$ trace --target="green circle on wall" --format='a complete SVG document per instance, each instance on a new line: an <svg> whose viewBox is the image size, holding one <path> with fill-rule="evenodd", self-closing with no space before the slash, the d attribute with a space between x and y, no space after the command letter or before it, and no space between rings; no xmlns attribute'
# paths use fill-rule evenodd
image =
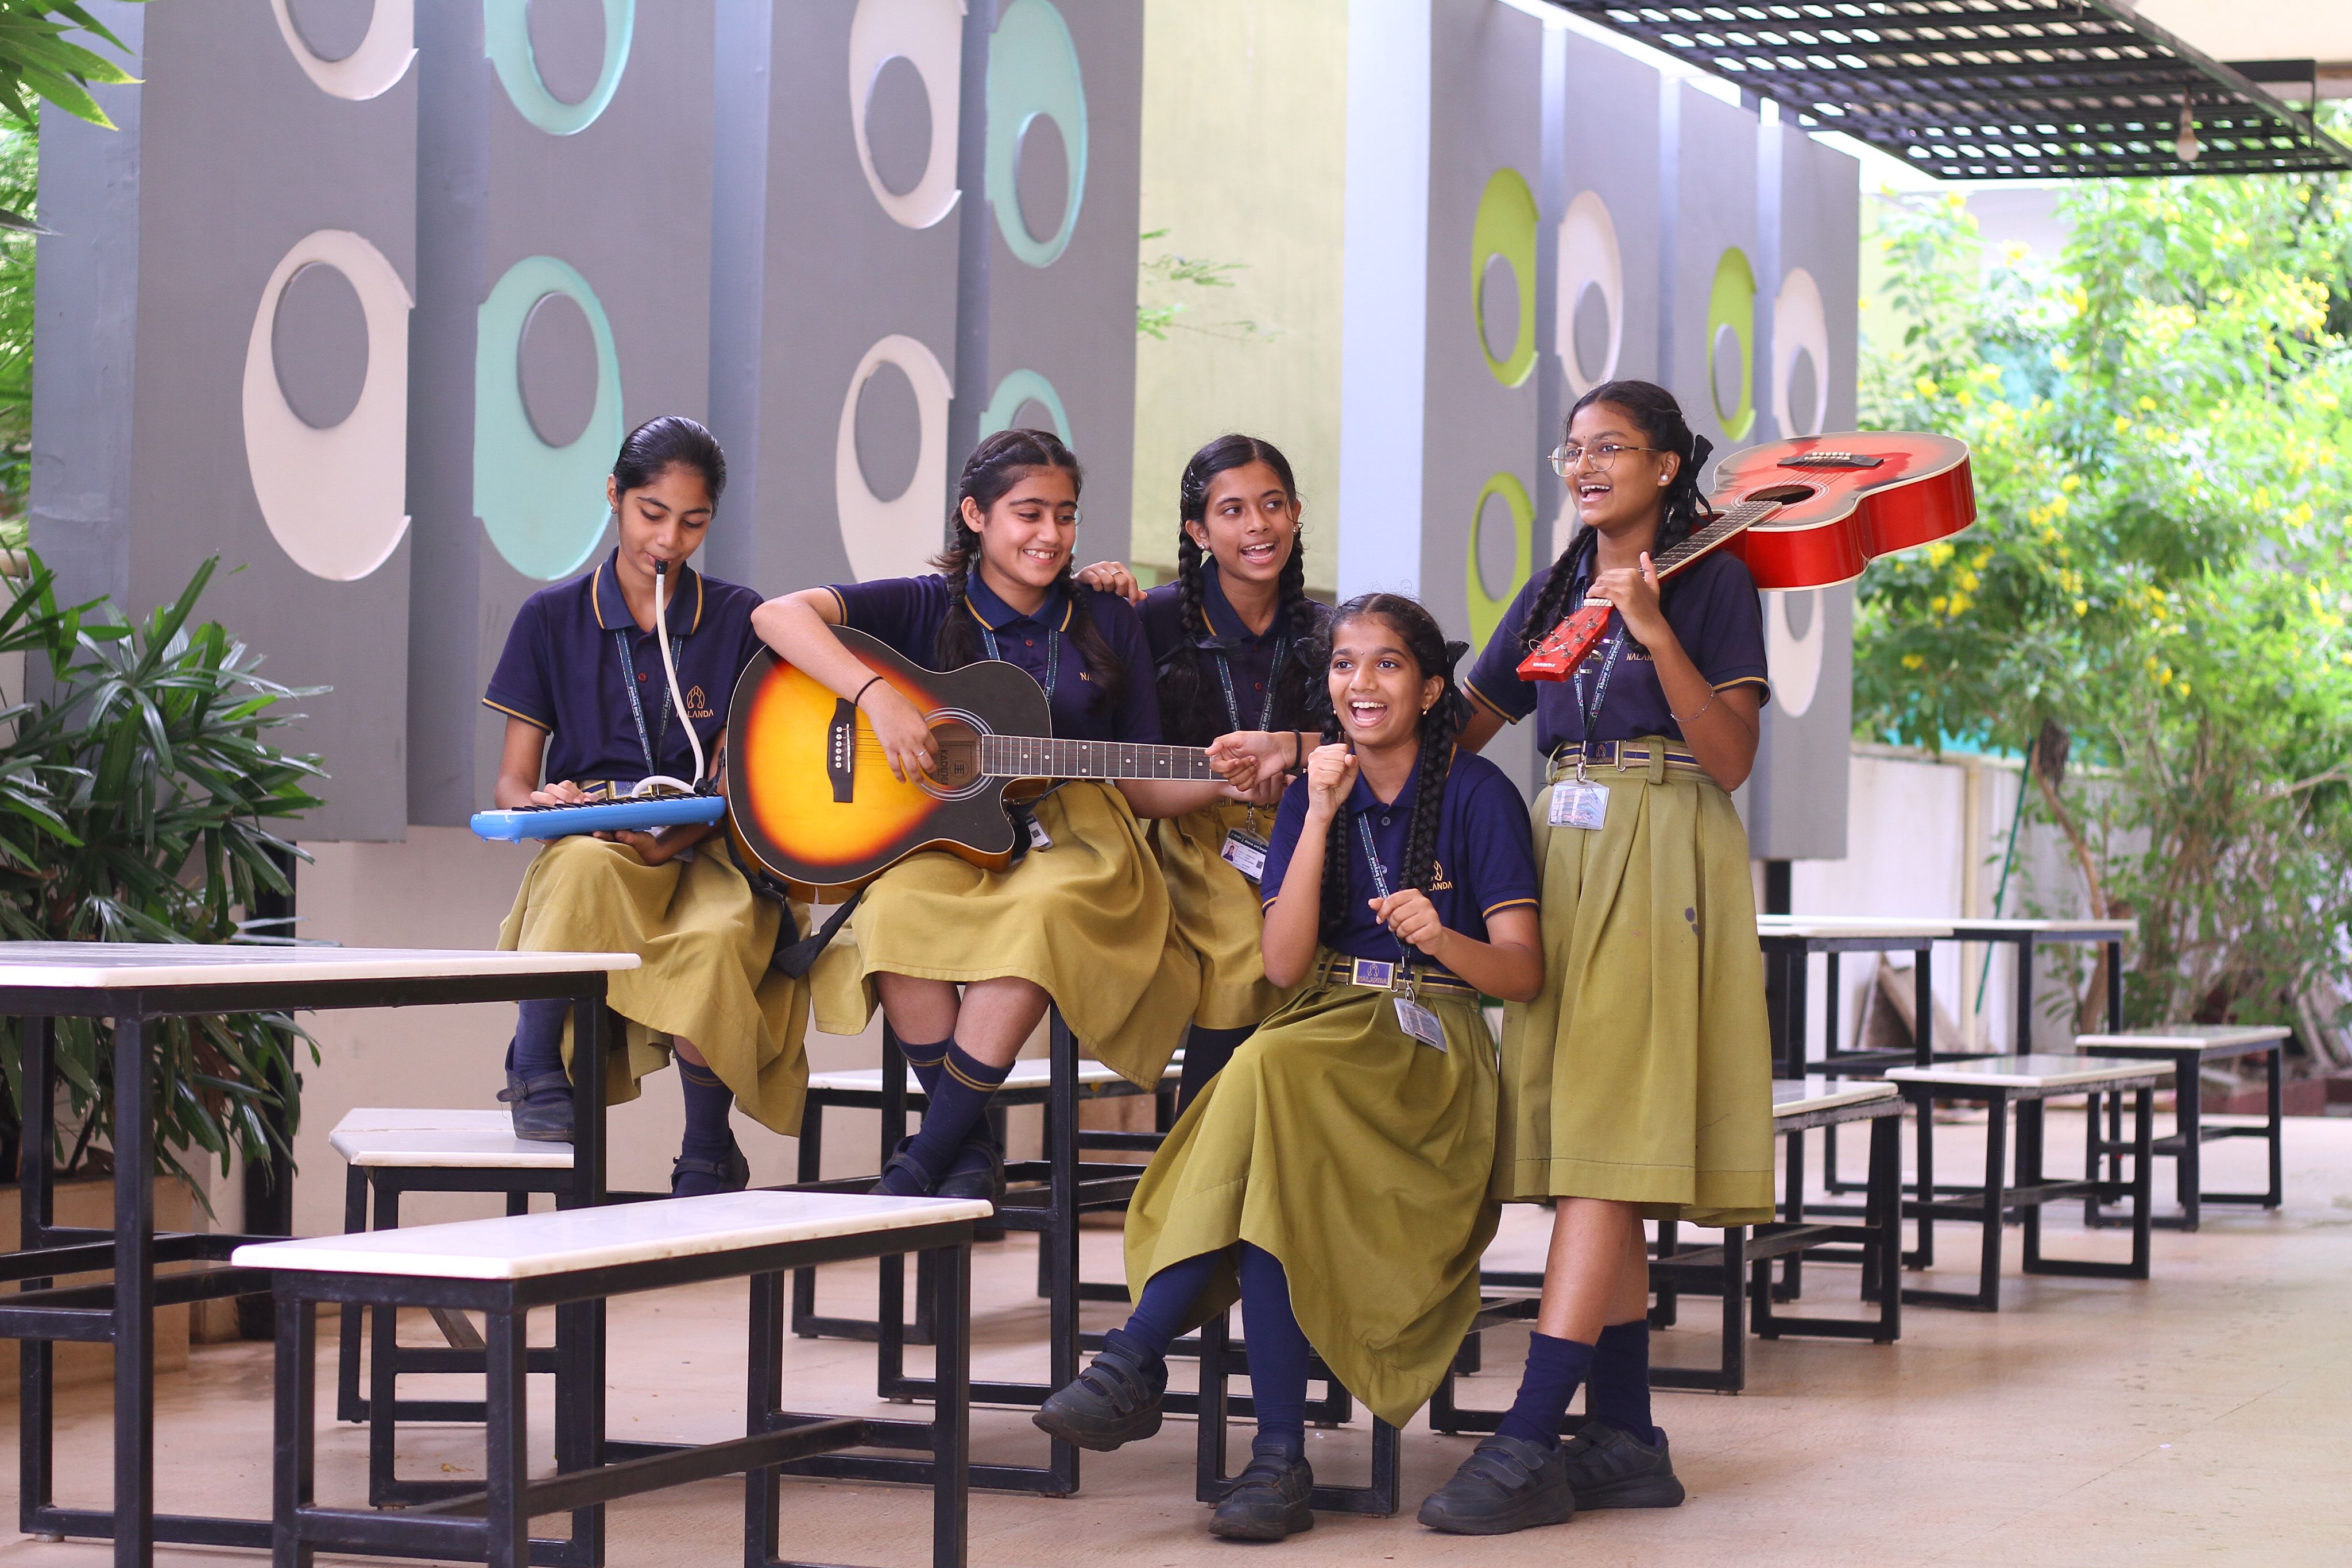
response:
<svg viewBox="0 0 2352 1568"><path fill-rule="evenodd" d="M626 67L633 37L636 0L602 0L604 48L596 83L579 103L565 103L550 91L541 77L530 41L528 19L530 0L485 0L484 48L510 101L530 123L550 135L573 135L593 122L608 106Z"/></svg>
<svg viewBox="0 0 2352 1568"><path fill-rule="evenodd" d="M1473 503L1465 574L1467 605L1474 652L1484 647L1500 623L1511 601L1528 580L1534 566L1534 507L1528 490L1514 474L1499 471L1488 478ZM1488 498L1501 497L1510 515L1513 535L1512 568L1509 580L1499 597L1487 594L1479 566L1481 528Z"/></svg>
<svg viewBox="0 0 2352 1568"><path fill-rule="evenodd" d="M1488 370L1500 385L1514 387L1523 384L1533 371L1537 357L1536 305L1538 205L1525 179L1515 170L1503 166L1492 174L1479 200L1472 235L1471 285L1475 329ZM1499 255L1512 268L1517 298L1517 328L1509 355L1497 360L1488 346L1482 300L1483 280L1489 258Z"/></svg>
<svg viewBox="0 0 2352 1568"><path fill-rule="evenodd" d="M1710 291L1707 326L1705 339L1707 382L1715 412L1727 436L1735 441L1745 439L1755 426L1754 385L1754 321L1757 287L1748 260L1738 247L1730 247L1719 258ZM1739 347L1740 365L1739 393L1732 408L1726 409L1715 376L1716 345L1723 330L1731 330Z"/></svg>
<svg viewBox="0 0 2352 1568"><path fill-rule="evenodd" d="M478 313L473 507L498 550L516 570L533 579L554 581L577 570L595 550L610 515L602 485L625 434L617 353L610 323L593 290L575 269L552 256L538 256L519 261L496 284ZM597 355L596 390L592 412L582 434L563 447L550 446L532 426L523 402L518 362L523 330L533 307L551 293L572 299L588 319Z"/></svg>
<svg viewBox="0 0 2352 1568"><path fill-rule="evenodd" d="M1013 0L1005 7L990 43L986 83L985 189L1004 242L1016 258L1034 267L1050 267L1067 247L1079 215L1087 168L1088 129L1080 61L1066 22L1050 0ZM1042 239L1031 235L1020 212L1016 178L1021 142L1031 123L1041 117L1052 120L1062 137L1067 158L1067 182L1061 224L1052 235Z"/></svg>
<svg viewBox="0 0 2352 1568"><path fill-rule="evenodd" d="M982 414L979 433L981 439L1011 427L1013 417L1026 402L1035 401L1048 412L1055 432L1066 446L1074 444L1066 409L1055 389L1046 378L1033 370L1017 369L1008 373L999 383Z"/></svg>

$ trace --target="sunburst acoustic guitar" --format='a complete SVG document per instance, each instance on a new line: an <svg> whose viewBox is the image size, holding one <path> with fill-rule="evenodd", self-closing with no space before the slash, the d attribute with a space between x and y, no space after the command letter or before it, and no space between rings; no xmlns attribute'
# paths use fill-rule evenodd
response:
<svg viewBox="0 0 2352 1568"><path fill-rule="evenodd" d="M855 887L918 851L940 848L979 865L1000 868L1010 862L1017 832L1005 801L1055 779L1217 779L1202 748L1055 738L1046 694L1026 672L1008 663L984 660L945 674L924 669L866 633L836 626L841 643L927 716L940 753L933 776L909 783L895 779L863 712L769 650L755 656L737 684L730 713L726 775L735 846L803 894Z"/></svg>

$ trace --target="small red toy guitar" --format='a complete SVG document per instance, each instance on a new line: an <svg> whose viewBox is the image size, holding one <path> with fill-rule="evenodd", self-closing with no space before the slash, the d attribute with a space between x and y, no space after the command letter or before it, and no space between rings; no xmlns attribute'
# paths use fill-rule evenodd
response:
<svg viewBox="0 0 2352 1568"><path fill-rule="evenodd" d="M1924 433L1856 432L1806 437L1759 445L1728 455L1718 466L1714 497L1718 516L1653 562L1661 580L1721 547L1744 560L1760 591L1828 586L1855 579L1875 557L1950 537L1973 523L1976 508L1968 447L1955 439ZM1604 601L1588 600L1521 663L1517 673L1525 680L1566 680L1604 636L1614 608Z"/></svg>

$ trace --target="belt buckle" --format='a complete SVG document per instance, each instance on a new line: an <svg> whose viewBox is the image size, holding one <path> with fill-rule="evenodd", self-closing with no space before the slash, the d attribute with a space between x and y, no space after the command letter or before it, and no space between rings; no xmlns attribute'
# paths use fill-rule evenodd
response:
<svg viewBox="0 0 2352 1568"><path fill-rule="evenodd" d="M1391 962L1356 957L1351 960L1350 978L1352 983L1358 986L1381 989L1392 988L1394 982L1395 965Z"/></svg>

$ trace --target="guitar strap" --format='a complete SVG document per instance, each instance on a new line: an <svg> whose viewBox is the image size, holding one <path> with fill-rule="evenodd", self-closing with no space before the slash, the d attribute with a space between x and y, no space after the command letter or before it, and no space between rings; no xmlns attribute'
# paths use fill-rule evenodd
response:
<svg viewBox="0 0 2352 1568"><path fill-rule="evenodd" d="M784 923L770 967L795 980L804 977L862 900L863 888L851 895L814 934L790 942L783 940L783 932L792 929L793 924L788 904L785 911Z"/></svg>

